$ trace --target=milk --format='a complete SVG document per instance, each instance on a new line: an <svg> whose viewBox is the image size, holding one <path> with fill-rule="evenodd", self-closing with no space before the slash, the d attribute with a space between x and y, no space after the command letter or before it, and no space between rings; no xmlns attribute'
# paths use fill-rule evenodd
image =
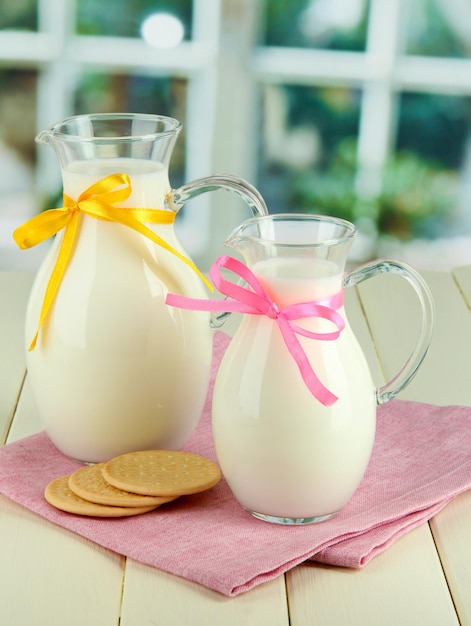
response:
<svg viewBox="0 0 471 626"><path fill-rule="evenodd" d="M308 390L274 320L267 317L246 314L222 361L216 382L213 399L213 431L216 449L222 471L235 496L246 509L262 517L282 522L293 519L300 523L330 516L340 510L350 498L361 480L369 460L374 439L376 403L375 390L365 358L348 324L337 341L319 341L298 336L315 372L325 386L340 398L332 407L324 407ZM255 263L252 270L271 297L281 308L289 304L318 300L336 294L341 288L341 272L334 263L317 259L308 263L304 260L276 258ZM335 330L331 322L309 318L295 323L318 332ZM344 307L338 311L346 321Z"/></svg>
<svg viewBox="0 0 471 626"><path fill-rule="evenodd" d="M168 292L206 298L206 292L200 279L193 270L169 252L133 230L120 224L102 221L85 215L80 218L80 233L70 262L50 313L40 332L36 350L27 353L28 372L40 417L51 439L68 456L87 462L98 462L131 450L153 448L180 448L192 433L199 419L207 391L211 358L211 334L207 314L167 307L164 300ZM113 159L72 163L63 173L65 193L75 199L92 184L111 173L126 173L131 177L132 194L122 207L162 208L163 198L170 188L165 168L159 164L141 160ZM36 279L27 312L26 341L28 346L35 334L47 282L55 262L62 233L60 233ZM172 247L184 254L172 224L149 226Z"/></svg>

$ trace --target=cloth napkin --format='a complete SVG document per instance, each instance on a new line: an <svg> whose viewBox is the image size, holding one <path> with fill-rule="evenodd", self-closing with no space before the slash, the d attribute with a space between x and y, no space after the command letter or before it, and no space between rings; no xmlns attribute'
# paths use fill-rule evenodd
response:
<svg viewBox="0 0 471 626"><path fill-rule="evenodd" d="M361 567L405 533L433 516L458 494L471 487L471 407L442 407L397 400L379 407L377 433L373 454L363 481L346 507L336 516L325 522L301 527L286 527L257 520L242 509L223 480L212 490L183 498L142 516L114 519L98 519L76 516L58 511L43 499L44 487L54 478L71 472L81 466L60 453L43 432L7 445L0 449L0 492L39 515L102 546L138 561L196 582L229 596L237 595L277 576L309 559L333 565L355 568ZM215 374L229 338L221 332L215 334L214 356L210 389L199 426L185 449L216 460L211 433L211 398Z"/></svg>

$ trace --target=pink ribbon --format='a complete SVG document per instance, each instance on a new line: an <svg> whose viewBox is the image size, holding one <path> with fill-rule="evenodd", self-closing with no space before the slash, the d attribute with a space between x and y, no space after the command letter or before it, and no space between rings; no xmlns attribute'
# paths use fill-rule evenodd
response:
<svg viewBox="0 0 471 626"><path fill-rule="evenodd" d="M328 341L336 340L345 326L345 321L337 311L343 304L343 290L326 299L289 305L281 309L271 299L250 269L238 260L228 256L221 256L215 261L210 270L210 277L217 290L231 300L195 299L168 293L165 304L179 308L215 312L237 312L246 314L265 315L276 321L286 345L296 363L305 383L313 395L325 406L331 406L338 398L323 385L316 375L296 335L300 335L313 339ZM296 319L316 317L328 320L336 326L336 331L320 333L311 332L291 322ZM223 278L220 272L221 268L231 271L244 280L251 289L233 283Z"/></svg>

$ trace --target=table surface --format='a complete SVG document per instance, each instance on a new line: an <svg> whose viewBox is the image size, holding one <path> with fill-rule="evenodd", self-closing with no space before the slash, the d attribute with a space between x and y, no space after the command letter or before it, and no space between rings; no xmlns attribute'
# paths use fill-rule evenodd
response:
<svg viewBox="0 0 471 626"><path fill-rule="evenodd" d="M381 625L446 626L456 624L471 625L471 491L456 499L431 520L409 533L359 571L307 563L238 597L228 598L199 585L143 565L102 548L44 520L0 495L0 624L7 626L123 626L230 625L244 626ZM433 293L436 307L436 324L431 348L416 378L399 397L441 405L452 404L471 405L471 373L468 360L471 352L471 267L461 267L449 272L422 272ZM382 275L347 290L347 314L368 359L376 383L380 385L399 369L412 347L417 333L418 308L410 284L394 275ZM0 442L12 442L41 430L27 378L23 348L24 313L33 277L29 274L0 272Z"/></svg>

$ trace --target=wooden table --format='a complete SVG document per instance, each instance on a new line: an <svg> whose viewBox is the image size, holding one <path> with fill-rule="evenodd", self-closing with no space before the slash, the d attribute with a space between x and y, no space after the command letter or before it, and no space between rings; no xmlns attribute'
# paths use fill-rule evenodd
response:
<svg viewBox="0 0 471 626"><path fill-rule="evenodd" d="M405 536L359 571L307 564L235 598L228 598L198 585L132 561L55 526L0 495L0 625L5 626L166 626L191 625L252 626L373 625L428 626L471 625L471 491L454 500L435 518ZM439 404L471 404L471 267L461 267L451 272L423 272L435 298L437 317L433 343L422 368L410 387L401 394L401 398ZM370 362L376 382L380 384L398 370L415 339L415 300L408 283L393 275L383 275L347 291L347 313ZM23 347L23 321L32 275L0 272L0 443L11 442L41 429L25 374Z"/></svg>

